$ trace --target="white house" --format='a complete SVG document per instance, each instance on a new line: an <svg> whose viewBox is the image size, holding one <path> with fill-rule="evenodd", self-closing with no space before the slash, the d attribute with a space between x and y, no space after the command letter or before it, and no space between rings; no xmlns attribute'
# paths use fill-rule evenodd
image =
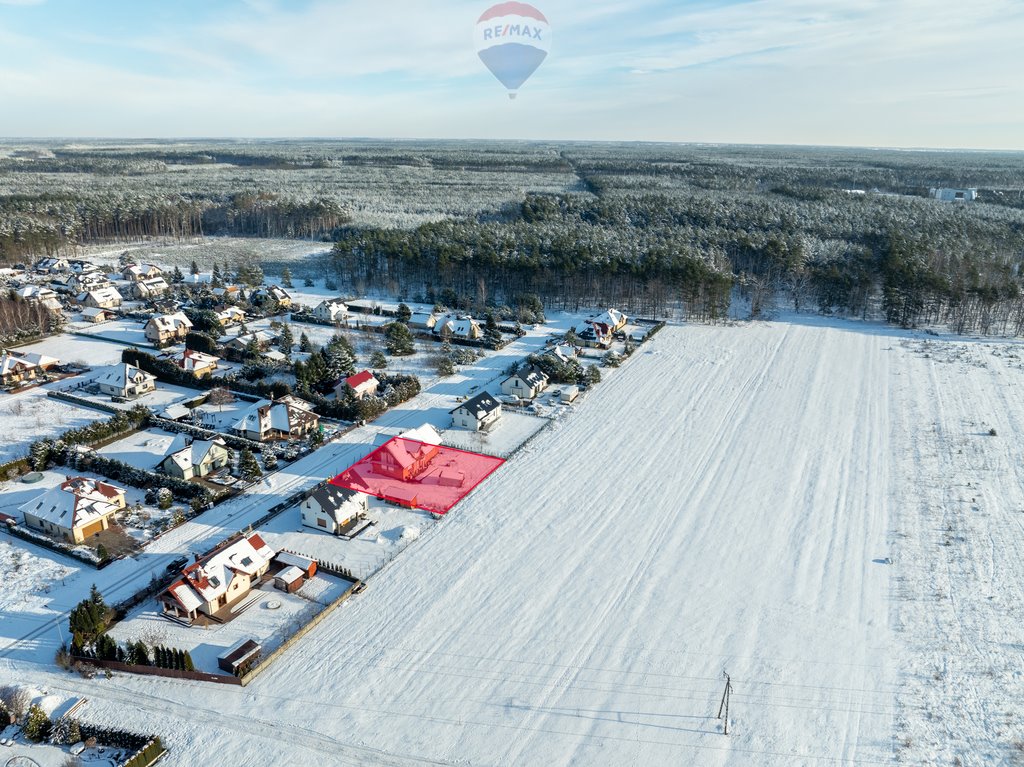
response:
<svg viewBox="0 0 1024 767"><path fill-rule="evenodd" d="M329 484L325 484L310 493L300 505L303 525L334 535L339 535L354 520L368 512L368 500L366 494Z"/></svg>
<svg viewBox="0 0 1024 767"><path fill-rule="evenodd" d="M187 439L175 440L166 456L160 464L160 469L166 474L185 480L205 476L228 465L230 458L230 454L223 439L216 438L212 440L193 440L189 445Z"/></svg>
<svg viewBox="0 0 1024 767"><path fill-rule="evenodd" d="M349 316L348 307L344 302L339 299L327 299L320 302L312 311L313 316L320 321L334 324L346 322Z"/></svg>
<svg viewBox="0 0 1024 767"><path fill-rule="evenodd" d="M98 386L101 393L128 399L137 397L156 389L156 377L132 365L125 363L121 363L112 366L100 369L93 379Z"/></svg>
<svg viewBox="0 0 1024 767"><path fill-rule="evenodd" d="M977 189L973 188L964 189L942 188L932 188L930 191L930 196L935 199L947 202L973 202L977 200L978 196Z"/></svg>
<svg viewBox="0 0 1024 767"><path fill-rule="evenodd" d="M500 402L487 392L481 392L450 411L454 426L477 431L489 431L502 416L502 408Z"/></svg>
<svg viewBox="0 0 1024 767"><path fill-rule="evenodd" d="M37 303L43 305L52 310L61 310L61 305L56 292L48 287L31 284L27 284L16 291L17 297L29 303Z"/></svg>
<svg viewBox="0 0 1024 767"><path fill-rule="evenodd" d="M479 323L472 316L447 314L437 318L433 329L434 333L442 336L448 334L455 338L470 339L475 339L480 337L482 333Z"/></svg>
<svg viewBox="0 0 1024 767"><path fill-rule="evenodd" d="M289 394L279 400L263 400L252 405L231 428L232 432L247 439L261 442L267 441L295 439L306 436L319 426L319 417L314 413L310 404Z"/></svg>
<svg viewBox="0 0 1024 767"><path fill-rule="evenodd" d="M378 389L379 383L375 376L368 369L340 381L335 388L335 393L338 398L343 398L349 390L353 393L356 399L362 399L366 397L375 395Z"/></svg>
<svg viewBox="0 0 1024 767"><path fill-rule="evenodd" d="M42 259L35 264L34 268L36 272L43 274L49 274L68 271L70 267L67 259L54 257L50 257Z"/></svg>
<svg viewBox="0 0 1024 767"><path fill-rule="evenodd" d="M548 386L548 377L540 368L531 365L520 369L501 383L501 390L503 394L524 399L533 399Z"/></svg>

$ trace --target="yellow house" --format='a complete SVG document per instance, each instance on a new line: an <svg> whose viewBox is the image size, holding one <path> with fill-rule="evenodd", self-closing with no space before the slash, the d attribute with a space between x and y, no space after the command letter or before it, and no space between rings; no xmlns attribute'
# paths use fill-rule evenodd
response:
<svg viewBox="0 0 1024 767"><path fill-rule="evenodd" d="M109 528L109 519L126 505L125 490L99 480L83 477L67 478L67 480L20 507L27 526L72 543L81 543L87 538Z"/></svg>

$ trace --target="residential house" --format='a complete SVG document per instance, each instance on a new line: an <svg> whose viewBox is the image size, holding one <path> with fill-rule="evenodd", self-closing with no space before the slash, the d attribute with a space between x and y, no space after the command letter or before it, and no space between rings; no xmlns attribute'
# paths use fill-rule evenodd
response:
<svg viewBox="0 0 1024 767"><path fill-rule="evenodd" d="M36 366L37 370L44 373L49 371L57 367L61 364L59 359L38 353L33 352L11 351L10 354Z"/></svg>
<svg viewBox="0 0 1024 767"><path fill-rule="evenodd" d="M432 312L417 311L412 313L411 317L408 324L411 329L430 330L432 331L435 327L438 319L437 315Z"/></svg>
<svg viewBox="0 0 1024 767"><path fill-rule="evenodd" d="M246 313L241 309L234 306L226 306L216 311L217 320L223 328L241 324L246 321Z"/></svg>
<svg viewBox="0 0 1024 767"><path fill-rule="evenodd" d="M89 261L78 259L68 259L68 269L75 274L98 273L103 273L99 266Z"/></svg>
<svg viewBox="0 0 1024 767"><path fill-rule="evenodd" d="M533 399L545 389L548 384L548 376L538 367L531 365L522 368L501 383L501 390L503 394L521 399Z"/></svg>
<svg viewBox="0 0 1024 767"><path fill-rule="evenodd" d="M576 336L585 346L593 348L607 348L611 343L614 333L623 328L628 323L628 318L621 312L615 309L609 309L604 312L579 323L574 330Z"/></svg>
<svg viewBox="0 0 1024 767"><path fill-rule="evenodd" d="M333 324L346 323L349 317L348 305L339 299L328 299L320 302L312 311L313 316L319 321Z"/></svg>
<svg viewBox="0 0 1024 767"><path fill-rule="evenodd" d="M81 312L82 318L84 322L101 323L113 319L116 315L112 310L94 307L84 307Z"/></svg>
<svg viewBox="0 0 1024 767"><path fill-rule="evenodd" d="M34 270L41 274L50 274L63 272L67 272L70 268L67 259L54 257L40 259L34 266Z"/></svg>
<svg viewBox="0 0 1024 767"><path fill-rule="evenodd" d="M4 353L0 358L0 383L5 386L29 380L35 379L39 372L36 365L20 357L10 353Z"/></svg>
<svg viewBox="0 0 1024 767"><path fill-rule="evenodd" d="M197 377L203 377L211 375L217 370L217 365L221 358L190 349L186 349L180 353L173 355L170 359L177 365L184 370L191 373Z"/></svg>
<svg viewBox="0 0 1024 767"><path fill-rule="evenodd" d="M237 285L227 285L220 287L216 287L211 290L211 293L215 296L222 299L237 298L242 292L241 287Z"/></svg>
<svg viewBox="0 0 1024 767"><path fill-rule="evenodd" d="M244 599L267 572L275 553L258 534L250 534L185 567L179 578L157 597L165 614L191 623L201 616L212 616Z"/></svg>
<svg viewBox="0 0 1024 767"><path fill-rule="evenodd" d="M475 319L467 315L459 315L447 314L441 316L437 319L433 328L433 332L438 335L462 339L476 339L482 335L481 327Z"/></svg>
<svg viewBox="0 0 1024 767"><path fill-rule="evenodd" d="M80 304L85 307L99 308L104 309L115 309L121 306L123 300L121 294L112 286L105 286L79 295L76 300Z"/></svg>
<svg viewBox="0 0 1024 767"><path fill-rule="evenodd" d="M450 411L454 426L477 431L486 431L492 428L502 415L502 408L500 402L487 392L481 392Z"/></svg>
<svg viewBox="0 0 1024 767"><path fill-rule="evenodd" d="M289 395L277 400L263 400L252 405L231 428L232 432L244 438L262 442L302 438L319 427L319 417L314 413L310 404L293 396Z"/></svg>
<svg viewBox="0 0 1024 767"><path fill-rule="evenodd" d="M22 300L31 303L37 303L57 312L62 308L56 292L50 288L33 284L28 284L16 290L16 296Z"/></svg>
<svg viewBox="0 0 1024 767"><path fill-rule="evenodd" d="M93 378L101 393L116 397L131 399L152 391L156 390L156 377L132 365L125 363L122 363L100 369Z"/></svg>
<svg viewBox="0 0 1024 767"><path fill-rule="evenodd" d="M373 374L369 370L365 370L340 381L335 388L335 393L338 399L342 399L348 391L352 392L356 399L362 399L366 397L375 395L379 386L379 382Z"/></svg>
<svg viewBox="0 0 1024 767"><path fill-rule="evenodd" d="M227 466L230 460L230 454L224 440L218 437L212 440L175 440L159 467L162 471L170 476L185 480L202 477Z"/></svg>
<svg viewBox="0 0 1024 767"><path fill-rule="evenodd" d="M275 285L270 286L258 288L250 296L250 301L254 304L258 305L270 302L275 302L281 308L291 308L292 300L289 294L282 287Z"/></svg>
<svg viewBox="0 0 1024 767"><path fill-rule="evenodd" d="M148 300L160 297L165 294L170 290L170 286L163 277L158 276L156 277L147 278L131 283L131 291L134 298L138 300Z"/></svg>
<svg viewBox="0 0 1024 767"><path fill-rule="evenodd" d="M112 285L105 275L97 272L87 272L79 274L70 274L63 282L63 288L65 292L75 295L86 293L92 290L97 290Z"/></svg>
<svg viewBox="0 0 1024 767"><path fill-rule="evenodd" d="M936 200L948 202L961 202L966 203L978 200L978 193L976 188L961 189L943 188L932 188L929 195Z"/></svg>
<svg viewBox="0 0 1024 767"><path fill-rule="evenodd" d="M163 270L157 266L150 264L130 264L125 267L122 272L123 279L133 282L139 282L159 277L162 278L164 274Z"/></svg>
<svg viewBox="0 0 1024 767"><path fill-rule="evenodd" d="M258 330L250 333L239 335L232 339L224 345L226 349L230 349L239 353L243 353L248 350L250 342L255 340L256 345L261 352L267 350L276 341L275 337L263 331Z"/></svg>
<svg viewBox="0 0 1024 767"><path fill-rule="evenodd" d="M144 328L145 337L152 343L159 345L181 341L185 338L194 325L182 311L173 314L150 317Z"/></svg>
<svg viewBox="0 0 1024 767"><path fill-rule="evenodd" d="M304 499L301 505L301 515L303 525L334 535L342 534L352 522L368 512L368 497L363 493L329 484L325 484L318 487Z"/></svg>
<svg viewBox="0 0 1024 767"><path fill-rule="evenodd" d="M556 345L544 353L561 363L568 363L577 359L581 353L581 349L569 344L564 345Z"/></svg>
<svg viewBox="0 0 1024 767"><path fill-rule="evenodd" d="M421 440L405 435L391 439L375 452L371 465L373 471L377 474L404 481L413 480L427 469L431 461L439 454L439 437L437 442Z"/></svg>
<svg viewBox="0 0 1024 767"><path fill-rule="evenodd" d="M68 478L65 482L51 488L35 499L20 507L27 526L71 543L81 543L87 538L109 528L111 517L126 506L125 490L100 480L83 477Z"/></svg>

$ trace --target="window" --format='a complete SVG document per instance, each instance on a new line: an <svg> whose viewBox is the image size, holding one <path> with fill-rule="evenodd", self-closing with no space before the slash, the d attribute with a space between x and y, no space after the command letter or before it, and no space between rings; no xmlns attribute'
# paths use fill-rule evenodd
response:
<svg viewBox="0 0 1024 767"><path fill-rule="evenodd" d="M322 528L326 528L327 524L326 519L322 518L318 518L317 521L318 526Z"/></svg>

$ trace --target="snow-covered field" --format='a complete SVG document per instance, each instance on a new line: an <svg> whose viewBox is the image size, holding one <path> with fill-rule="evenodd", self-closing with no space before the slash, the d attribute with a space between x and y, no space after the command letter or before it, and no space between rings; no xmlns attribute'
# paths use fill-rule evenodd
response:
<svg viewBox="0 0 1024 767"><path fill-rule="evenodd" d="M0 425L2 432L0 443L0 464L5 462L25 456L31 443L36 440L55 436L68 430L108 417L102 412L76 406L48 397L45 388L37 387L14 394L0 394Z"/></svg>
<svg viewBox="0 0 1024 767"><path fill-rule="evenodd" d="M370 581L369 588L323 622L245 690L124 676L88 681L50 671L25 650L0 663L0 680L30 677L57 690L89 696L89 715L161 734L172 750L165 763L190 766L214 752L233 763L568 765L1014 764L1020 761L1023 676L1019 670L1024 581L1024 462L1017 436L1024 428L1024 348L1012 343L932 339L876 326L800 319L735 327L668 327L547 429ZM443 419L442 382L417 401L424 419ZM733 680L728 737L716 718L725 670ZM417 412L413 406L385 417L381 430L404 424ZM347 460L357 445L325 447Z"/></svg>

